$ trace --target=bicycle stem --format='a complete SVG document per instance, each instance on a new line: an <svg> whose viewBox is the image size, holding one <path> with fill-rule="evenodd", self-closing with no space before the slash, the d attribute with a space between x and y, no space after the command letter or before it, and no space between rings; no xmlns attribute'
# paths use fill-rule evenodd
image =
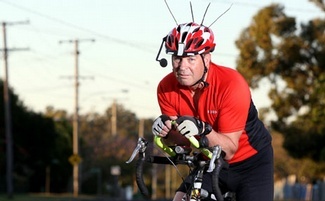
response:
<svg viewBox="0 0 325 201"><path fill-rule="evenodd" d="M213 154L209 149L205 148L200 148L199 141L193 136L192 136L188 138L192 146L198 149L206 156L210 159L212 158ZM161 137L157 136L155 136L154 139L155 144L160 148L171 156L175 156L176 154L173 149L168 146L163 142Z"/></svg>
<svg viewBox="0 0 325 201"><path fill-rule="evenodd" d="M190 142L192 146L198 149L206 156L210 159L211 159L209 165L208 172L212 172L214 170L215 166L215 161L220 157L221 151L222 151L220 146L217 146L213 147L213 151L211 152L209 149L205 148L200 148L199 141L193 136L189 137L187 137ZM175 156L176 154L174 150L168 146L163 142L161 137L157 136L155 136L154 139L155 144L165 152L169 154L171 156Z"/></svg>

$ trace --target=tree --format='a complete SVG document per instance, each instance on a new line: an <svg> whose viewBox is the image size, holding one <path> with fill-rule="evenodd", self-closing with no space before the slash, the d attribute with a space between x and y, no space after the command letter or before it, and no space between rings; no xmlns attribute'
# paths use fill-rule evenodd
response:
<svg viewBox="0 0 325 201"><path fill-rule="evenodd" d="M286 15L282 6L278 4L273 4L259 11L254 17L250 26L243 30L236 44L240 51L240 55L237 61L237 68L244 76L252 88L258 88L261 79L265 78L269 80L271 87L269 92L269 96L272 102L272 108L276 113L278 120L271 123L273 128L283 133L285 138L284 146L292 156L299 158L309 157L316 161L325 161L325 144L323 143L325 139L325 33L325 19L313 19L306 23L302 23L298 28L295 18Z"/></svg>
<svg viewBox="0 0 325 201"><path fill-rule="evenodd" d="M49 175L50 188L50 192L54 193L58 193L67 192L70 179L72 175L72 166L67 159L72 155L72 115L69 116L66 111L62 110L57 110L51 106L47 106L44 116L51 118L54 122L55 128L57 135L54 141L55 146L52 149L51 155L49 157L51 158L50 162L47 167L50 173Z"/></svg>
<svg viewBox="0 0 325 201"><path fill-rule="evenodd" d="M15 95L11 89L9 91L12 119L13 152L14 154L14 182L16 191L25 192L27 191L32 192L39 192L44 189L45 177L45 169L50 163L53 147L54 149L54 143L57 133L55 129L53 120L42 115L29 110L23 103L16 94ZM4 123L4 104L3 99L0 99L0 150L5 150ZM5 151L2 151L0 155L0 178L5 178ZM3 83L0 79L0 91L3 95Z"/></svg>
<svg viewBox="0 0 325 201"><path fill-rule="evenodd" d="M309 179L309 182L317 178L322 178L325 167L325 163L321 164L314 161L308 158L300 159L296 159L290 156L287 152L283 147L283 139L284 141L283 135L275 131L276 132L272 132L272 136L273 140L272 143L274 150L274 166L275 180L280 180L289 176L290 175L296 175L298 179Z"/></svg>
<svg viewBox="0 0 325 201"><path fill-rule="evenodd" d="M123 105L117 104L116 107L117 113L116 115L117 119L116 124L117 132L116 136L112 135L112 107L108 107L104 114L90 113L80 116L80 130L81 142L80 149L82 160L83 173L82 184L82 193L89 193L93 194L98 192L98 188L96 179L97 177L98 170L102 176L101 180L109 185L113 185L113 179L110 168L114 166L120 166L122 174L119 177L119 181L122 186L128 184L133 184L134 166L126 163L137 143L139 127L139 119L133 112L124 108ZM152 137L151 130L152 119L146 119L144 123L144 134L149 141ZM116 193L117 189L112 189L111 193Z"/></svg>

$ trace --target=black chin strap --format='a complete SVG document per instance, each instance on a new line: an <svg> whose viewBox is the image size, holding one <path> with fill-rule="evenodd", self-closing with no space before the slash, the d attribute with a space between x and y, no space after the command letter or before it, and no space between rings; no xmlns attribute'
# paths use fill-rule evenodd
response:
<svg viewBox="0 0 325 201"><path fill-rule="evenodd" d="M204 66L204 71L202 77L196 82L192 85L190 86L194 86L201 82L203 83L204 87L206 87L210 84L208 82L204 81L204 78L208 70L208 68L206 66L203 55L201 54L199 55L201 56Z"/></svg>

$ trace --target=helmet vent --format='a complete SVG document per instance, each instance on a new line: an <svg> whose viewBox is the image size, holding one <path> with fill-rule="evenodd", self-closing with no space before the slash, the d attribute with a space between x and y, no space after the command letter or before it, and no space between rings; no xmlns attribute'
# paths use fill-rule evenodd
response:
<svg viewBox="0 0 325 201"><path fill-rule="evenodd" d="M203 44L204 40L202 40L198 41L195 45L195 48L198 48Z"/></svg>
<svg viewBox="0 0 325 201"><path fill-rule="evenodd" d="M190 39L186 44L186 49L185 47L186 50L189 49L193 42L193 39Z"/></svg>
<svg viewBox="0 0 325 201"><path fill-rule="evenodd" d="M172 36L171 35L169 43L171 44L174 43L175 38L176 37Z"/></svg>
<svg viewBox="0 0 325 201"><path fill-rule="evenodd" d="M204 32L209 32L210 34L210 29L207 27L205 27L204 30Z"/></svg>
<svg viewBox="0 0 325 201"><path fill-rule="evenodd" d="M188 32L183 32L181 40L181 42L184 42L186 38L186 37L188 34Z"/></svg>
<svg viewBox="0 0 325 201"><path fill-rule="evenodd" d="M194 33L200 30L200 27L198 27L194 29L193 32Z"/></svg>

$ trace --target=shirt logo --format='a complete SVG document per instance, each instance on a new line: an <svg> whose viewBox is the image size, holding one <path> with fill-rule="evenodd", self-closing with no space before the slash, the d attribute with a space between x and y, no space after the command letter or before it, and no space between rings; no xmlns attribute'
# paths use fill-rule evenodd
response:
<svg viewBox="0 0 325 201"><path fill-rule="evenodd" d="M207 110L207 113L210 114L217 114L218 112L218 110Z"/></svg>

